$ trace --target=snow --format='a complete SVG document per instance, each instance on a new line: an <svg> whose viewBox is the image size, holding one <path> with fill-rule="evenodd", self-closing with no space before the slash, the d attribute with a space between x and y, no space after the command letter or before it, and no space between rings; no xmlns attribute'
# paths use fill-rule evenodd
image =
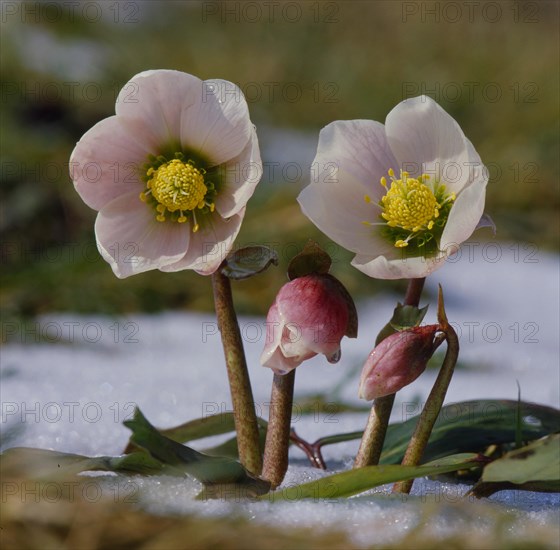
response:
<svg viewBox="0 0 560 550"><path fill-rule="evenodd" d="M191 419L230 409L230 400L220 340L213 315L194 313L167 313L159 315L135 315L124 319L63 314L46 316L24 325L3 323L3 338L10 337L10 343L3 346L1 361L2 432L23 422L25 427L4 446L30 446L91 455L118 455L125 446L130 432L121 424L137 404L155 426L168 427ZM526 245L492 242L473 243L428 279L424 303L431 302L426 322L435 322L437 283L443 285L448 316L460 333L461 358L469 367L457 370L445 403L484 398L517 399L517 381L521 388L522 400L560 407L559 335L559 257ZM257 522L279 526L327 527L346 531L357 546L399 542L412 531L437 538L461 531L481 540L500 526L499 511L509 515L507 534L513 540L533 530L547 529L552 540L558 540L559 495L504 491L479 502L459 499L469 488L424 479L416 481L411 498L390 497L386 487L349 499L292 503L193 501L201 486L197 482L158 475L150 478L102 476L103 483L127 486L135 502L156 513L188 513L219 516L240 514ZM360 335L356 340L344 339L342 360L335 366L318 357L299 367L296 378L296 396L329 391L345 377L350 376L339 396L350 403L363 404L357 398L358 373L376 334L389 317L399 296L390 295L359 303ZM266 418L272 374L257 363L264 343L264 318L244 317L240 319L258 413ZM292 422L299 435L310 442L327 434L363 429L367 413L297 414ZM437 373L428 370L415 383L399 392L392 419L399 422L417 413ZM293 449L285 487L325 475L309 467L301 451ZM324 455L331 470L349 469L358 441L325 447ZM215 443L216 437L196 443L199 448Z"/></svg>

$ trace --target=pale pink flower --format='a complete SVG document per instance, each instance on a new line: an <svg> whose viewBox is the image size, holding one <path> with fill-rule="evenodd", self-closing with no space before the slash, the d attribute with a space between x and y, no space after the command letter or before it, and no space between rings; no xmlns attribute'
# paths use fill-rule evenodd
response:
<svg viewBox="0 0 560 550"><path fill-rule="evenodd" d="M231 249L245 213L245 207L261 176L262 167L255 129L250 120L246 100L234 84L221 80L201 80L189 74L171 70L155 70L138 73L121 90L116 103L116 115L102 120L86 133L77 144L70 159L70 172L76 189L86 204L99 212L94 226L98 249L118 277L122 278L150 270L174 271L192 269L202 274L211 274L216 270Z"/></svg>
<svg viewBox="0 0 560 550"><path fill-rule="evenodd" d="M423 96L402 101L388 114L385 124L368 120L335 121L321 130L312 172L312 183L301 192L298 200L303 211L317 227L338 244L356 253L351 265L372 277L390 279L424 277L442 265L445 259L456 251L478 226L492 224L483 214L488 173L476 151L455 120L430 98Z"/></svg>
<svg viewBox="0 0 560 550"><path fill-rule="evenodd" d="M293 280L282 287L268 313L266 322L267 330L266 344L260 359L262 365L271 368L276 374L285 374L298 366L305 360L323 353L329 362L336 363L340 358L340 341L347 332L350 315L348 303L341 291L338 283L330 275L310 274Z"/></svg>
<svg viewBox="0 0 560 550"><path fill-rule="evenodd" d="M392 394L413 382L425 369L430 358L435 350L434 337L440 325L430 325L419 327L414 327L393 334L382 340L369 355L364 365L361 376L359 390L359 397L366 400L370 400Z"/></svg>

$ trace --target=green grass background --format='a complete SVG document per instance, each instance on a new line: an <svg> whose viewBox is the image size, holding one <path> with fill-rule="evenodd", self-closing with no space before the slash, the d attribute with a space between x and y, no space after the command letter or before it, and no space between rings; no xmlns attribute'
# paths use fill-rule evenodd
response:
<svg viewBox="0 0 560 550"><path fill-rule="evenodd" d="M63 2L60 11L12 2L18 12L2 7L1 187L2 211L2 250L1 301L4 319L28 317L50 311L97 312L111 314L169 309L211 309L210 280L187 271L173 274L151 272L118 281L96 251L93 230L95 213L81 202L67 174L67 161L76 141L96 122L114 113L115 95L131 76L145 69L170 68L189 72L203 79L219 77L236 83L247 92L252 119L258 129L281 129L316 142L319 130L333 120L363 118L384 121L386 114L402 99L422 93L430 94L457 120L491 171L486 208L498 225L497 239L528 243L540 250L558 249L558 101L559 19L557 2L415 2L350 0L295 2L93 2L98 8L77 8L71 17ZM389 288L401 288L403 283L372 280L348 265L352 255L327 240L301 213L294 198L309 179L304 166L302 178L293 184L265 177L250 202L238 243L273 243L280 254L281 266L249 281L235 284L236 299L241 312L264 313L284 279L289 258L311 237L319 241L333 254L335 272L357 298ZM284 158L281 146L262 156L270 164ZM84 62L75 52L84 49L95 54ZM473 239L492 238L487 229Z"/></svg>

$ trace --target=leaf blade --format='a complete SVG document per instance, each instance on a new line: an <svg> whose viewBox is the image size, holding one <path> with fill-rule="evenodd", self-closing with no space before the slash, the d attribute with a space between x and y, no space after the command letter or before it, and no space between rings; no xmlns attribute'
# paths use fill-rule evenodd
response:
<svg viewBox="0 0 560 550"><path fill-rule="evenodd" d="M349 470L313 481L271 493L262 497L261 500L268 499L272 501L283 500L300 500L310 498L320 499L325 498L346 498L388 483L407 480L426 476L447 473L459 470L472 468L480 465L476 454L458 454L445 459L420 466L380 465Z"/></svg>

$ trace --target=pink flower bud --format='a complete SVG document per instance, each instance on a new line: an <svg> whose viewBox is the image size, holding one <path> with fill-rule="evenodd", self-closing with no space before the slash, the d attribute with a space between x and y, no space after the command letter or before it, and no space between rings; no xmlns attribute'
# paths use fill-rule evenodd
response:
<svg viewBox="0 0 560 550"><path fill-rule="evenodd" d="M296 278L281 288L267 315L267 337L265 347L260 359L262 365L270 368L277 374L285 374L294 369L304 361L320 353L324 354L329 362L336 363L340 358L340 341L347 331L350 317L349 306L339 282L330 275L312 274Z"/></svg>
<svg viewBox="0 0 560 550"><path fill-rule="evenodd" d="M359 397L366 400L370 400L392 394L414 381L425 369L428 361L435 350L434 337L440 325L430 325L419 327L414 327L391 335L380 342L373 350L368 357L362 371L359 390Z"/></svg>

